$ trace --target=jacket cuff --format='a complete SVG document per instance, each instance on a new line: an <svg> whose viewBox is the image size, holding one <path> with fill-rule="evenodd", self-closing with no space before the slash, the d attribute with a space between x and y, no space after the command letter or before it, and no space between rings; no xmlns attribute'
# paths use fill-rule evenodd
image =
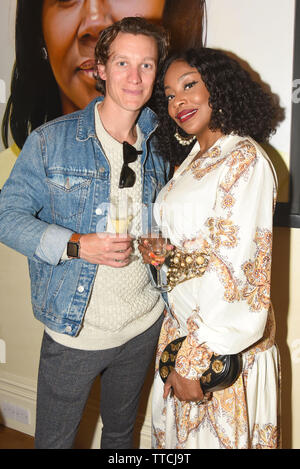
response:
<svg viewBox="0 0 300 469"><path fill-rule="evenodd" d="M41 239L39 244L35 252L35 256L40 260L47 263L51 265L56 265L60 262L65 249L68 242L70 238L73 233L71 230L61 227L57 225L51 224L47 228L44 232Z"/></svg>
<svg viewBox="0 0 300 469"><path fill-rule="evenodd" d="M200 345L196 341L193 336L187 336L182 345L176 357L175 370L179 375L185 378L193 380L198 380L202 375L209 367L211 358L213 354L213 351L207 347L204 343Z"/></svg>

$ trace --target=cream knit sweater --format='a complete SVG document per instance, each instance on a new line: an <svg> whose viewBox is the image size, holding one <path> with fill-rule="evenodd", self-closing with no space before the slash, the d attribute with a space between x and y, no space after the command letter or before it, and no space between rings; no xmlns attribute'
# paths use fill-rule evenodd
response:
<svg viewBox="0 0 300 469"><path fill-rule="evenodd" d="M143 263L138 250L135 245L135 254L138 258L131 262L128 266L121 268L115 268L103 265L99 265L90 299L80 332L76 337L72 337L52 331L46 328L46 332L56 341L68 347L86 350L100 350L119 346L148 329L158 319L164 308L164 303L159 293L152 289L146 267ZM123 161L122 145L108 134L103 126L96 105L95 112L96 133L110 164L111 172L111 196L117 195L119 191L127 192L133 200L135 208L135 215L132 222L132 234L139 234L141 225L141 214L140 210L142 197L141 170L141 162L140 157L129 166L136 172L136 184L131 188L118 189L118 184ZM134 146L140 151L143 138L141 131L137 125L137 140ZM108 232L111 226L108 222Z"/></svg>

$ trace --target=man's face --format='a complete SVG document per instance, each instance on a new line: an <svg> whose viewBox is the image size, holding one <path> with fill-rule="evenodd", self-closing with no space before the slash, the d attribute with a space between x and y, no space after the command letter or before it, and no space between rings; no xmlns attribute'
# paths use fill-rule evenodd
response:
<svg viewBox="0 0 300 469"><path fill-rule="evenodd" d="M151 97L156 74L158 57L157 44L154 38L141 34L136 35L128 33L119 33L111 45L109 58L106 64L98 66L99 75L106 83L105 104L109 104L114 107L117 111L122 109L132 112L138 112Z"/></svg>

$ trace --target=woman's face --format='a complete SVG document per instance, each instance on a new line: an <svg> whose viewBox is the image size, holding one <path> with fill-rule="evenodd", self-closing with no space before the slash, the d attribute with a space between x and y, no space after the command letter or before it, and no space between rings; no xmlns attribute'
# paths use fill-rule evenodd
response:
<svg viewBox="0 0 300 469"><path fill-rule="evenodd" d="M108 26L126 16L142 15L148 18L157 20L161 18L165 0L44 0L42 12L42 28L49 61L59 88L61 96L63 114L69 113L84 107L99 94L95 88L95 80L93 76L94 68L94 49L100 32Z"/></svg>
<svg viewBox="0 0 300 469"><path fill-rule="evenodd" d="M166 72L164 82L165 92L168 102L168 111L170 116L176 123L180 127L188 134L195 135L199 139L210 133L209 125L211 118L212 109L209 105L209 93L197 69L192 67L186 62L182 60L177 60L172 63Z"/></svg>

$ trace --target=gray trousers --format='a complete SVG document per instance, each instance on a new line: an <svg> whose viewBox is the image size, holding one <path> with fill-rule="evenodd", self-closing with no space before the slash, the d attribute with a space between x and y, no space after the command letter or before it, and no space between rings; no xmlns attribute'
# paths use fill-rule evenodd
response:
<svg viewBox="0 0 300 469"><path fill-rule="evenodd" d="M35 449L68 449L72 448L88 396L95 378L101 374L101 389L100 412L103 424L101 440L101 449L127 449L133 448L133 431L136 418L141 390L156 347L162 322L162 316L156 323L143 333L119 347L97 351L86 351L66 347L55 342L45 332L42 343L38 381Z"/></svg>

